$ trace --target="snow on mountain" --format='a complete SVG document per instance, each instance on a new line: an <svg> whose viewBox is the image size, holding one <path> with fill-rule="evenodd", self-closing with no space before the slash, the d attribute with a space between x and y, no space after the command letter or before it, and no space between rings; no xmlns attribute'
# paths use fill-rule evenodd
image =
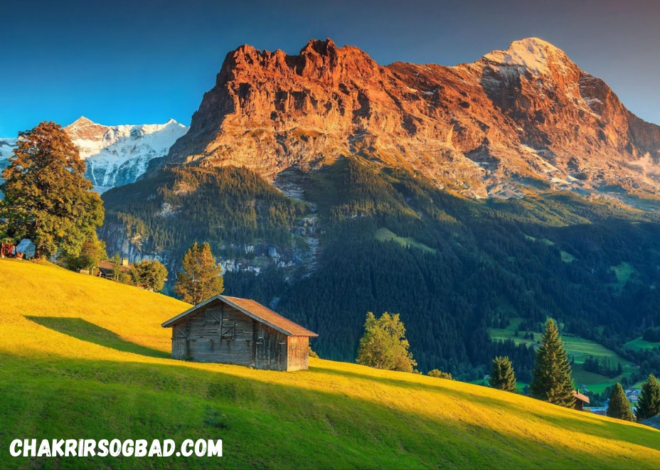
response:
<svg viewBox="0 0 660 470"><path fill-rule="evenodd" d="M5 139L0 139L0 185L3 181L1 175L2 171L8 166L8 160L11 155L13 150L15 147L17 139L13 138L7 138Z"/></svg>
<svg viewBox="0 0 660 470"><path fill-rule="evenodd" d="M64 129L79 149L80 157L86 161L86 176L94 185L96 190L101 193L113 187L132 183L145 172L148 164L151 159L165 156L175 141L187 132L188 128L172 120L164 124L146 125L128 125L108 126L97 124L86 118L82 117ZM16 138L0 139L0 172L6 167L16 142Z"/></svg>
<svg viewBox="0 0 660 470"><path fill-rule="evenodd" d="M87 170L86 175L92 182L97 190L101 192L113 187L132 183L145 172L150 160L165 156L175 141L187 132L187 128L172 119L165 124L147 125L129 125L107 126L97 124L82 116L65 129L79 150L81 158L86 160Z"/></svg>

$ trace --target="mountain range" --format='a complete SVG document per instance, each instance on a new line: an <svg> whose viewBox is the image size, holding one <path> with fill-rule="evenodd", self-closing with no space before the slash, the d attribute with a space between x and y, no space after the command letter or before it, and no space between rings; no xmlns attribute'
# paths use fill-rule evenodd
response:
<svg viewBox="0 0 660 470"><path fill-rule="evenodd" d="M563 51L540 39L527 38L471 63L451 67L402 63L381 66L355 46L336 47L335 42L312 40L295 56L242 46L226 55L214 87L204 95L188 129L172 121L162 126L101 126L82 118L66 128L87 162L87 175L102 192L107 216L99 232L110 255L120 253L133 261L158 258L175 274L187 249L193 242L209 242L224 271L227 294L256 299L320 334L312 346L324 358L354 361L366 312L400 312L420 371L439 368L467 381L483 378L494 355L510 355L521 382L529 380L534 350L525 343L497 340L520 331L533 338L548 317L558 319L564 333L602 344L623 361L642 365L615 379L638 380L636 374L660 370L660 356L642 356L624 346L660 321L656 307L660 299L660 234L658 161L660 157L660 127L641 120L627 110L607 84L580 69ZM574 366L588 382L597 379L578 362ZM174 274L165 288L171 290Z"/></svg>
<svg viewBox="0 0 660 470"><path fill-rule="evenodd" d="M581 70L563 51L540 39L530 38L513 42L507 50L492 51L475 62L450 67L433 64L418 65L398 62L382 67L361 50L351 46L337 47L332 40L311 40L297 55L259 50L247 45L228 53L214 87L205 94L188 132L155 167L165 164L226 165L245 166L274 182L282 171L293 168L305 171L326 165L345 155L354 155L386 167L398 166L432 179L440 187L476 198L521 196L528 190L571 190L580 192L625 193L644 197L657 194L660 184L658 177L660 153L660 127L641 120L627 110L605 82Z"/></svg>
<svg viewBox="0 0 660 470"><path fill-rule="evenodd" d="M148 162L152 159L165 156L174 142L186 133L187 128L173 120L161 125L128 125L108 126L97 124L83 116L64 128L79 150L80 157L86 161L86 176L94 185L96 190L102 193L112 187L124 185L133 182L147 170ZM0 170L6 166L17 139L13 139L0 139Z"/></svg>

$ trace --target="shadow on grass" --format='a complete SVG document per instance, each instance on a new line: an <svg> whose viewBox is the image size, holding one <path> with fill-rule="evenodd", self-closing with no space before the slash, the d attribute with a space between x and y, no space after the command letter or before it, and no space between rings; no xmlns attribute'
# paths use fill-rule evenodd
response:
<svg viewBox="0 0 660 470"><path fill-rule="evenodd" d="M171 357L168 353L136 344L125 340L115 333L80 318L26 316L25 318L40 325L75 338L117 350L151 357L166 358Z"/></svg>

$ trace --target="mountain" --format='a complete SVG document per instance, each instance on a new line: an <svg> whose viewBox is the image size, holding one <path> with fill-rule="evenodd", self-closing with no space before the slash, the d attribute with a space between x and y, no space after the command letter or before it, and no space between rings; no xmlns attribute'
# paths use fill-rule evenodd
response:
<svg viewBox="0 0 660 470"><path fill-rule="evenodd" d="M173 120L161 125L130 125L108 126L97 124L84 117L82 117L64 128L79 150L81 158L85 160L87 167L86 176L94 185L97 191L103 192L112 187L124 185L133 182L146 171L149 161L153 159L165 156L174 142L186 133L187 128ZM0 139L0 171L6 166L17 139Z"/></svg>
<svg viewBox="0 0 660 470"><path fill-rule="evenodd" d="M515 394L460 382L311 358L309 370L292 373L276 373L239 366L171 360L171 332L159 325L190 306L159 294L46 265L0 259L0 304L3 310L0 325L0 421L3 433L0 460L7 469L60 467L52 462L63 457L10 457L10 441L27 436L52 441L75 435L97 440L173 439L178 447L187 439L223 439L223 458L156 457L167 468L203 469L220 460L227 468L385 468L389 469L462 468L656 468L660 457L660 433L646 426L567 409ZM153 458L114 458L88 455L81 468L151 468Z"/></svg>
<svg viewBox="0 0 660 470"><path fill-rule="evenodd" d="M163 157L175 141L186 133L187 128L173 120L161 125L129 125L107 126L96 124L83 116L65 128L65 130L79 150L81 158L86 161L87 168L86 175L101 193L111 187L124 185L133 182L146 171L149 161L155 158Z"/></svg>
<svg viewBox="0 0 660 470"><path fill-rule="evenodd" d="M613 378L588 373L581 357L574 358L581 384L603 388L615 381L634 383L644 374L660 372L660 353L630 350L626 344L660 321L656 306L660 300L660 214L654 173L658 156L658 126L642 122L627 111L606 84L580 70L562 51L539 39L525 39L472 63L450 67L396 63L382 68L356 47L338 47L331 41L310 41L297 57L244 46L228 54L212 90L206 93L186 135L177 140L165 157L152 159L143 178L103 193L107 218L99 233L111 255L120 252L133 260L160 258L174 274L192 242L208 242L224 268L227 294L252 298L269 305L321 334L313 347L323 358L354 361L367 311L400 313L420 371L438 368L466 380L482 379L495 355L510 355L521 383L530 380L534 345L513 338L538 334L548 316L559 320L563 333L599 344L601 356L636 365Z"/></svg>
<svg viewBox="0 0 660 470"><path fill-rule="evenodd" d="M474 197L500 197L519 196L529 189L568 189L581 192L624 193L639 195L659 194L660 127L637 118L625 108L611 89L601 80L581 70L563 51L535 37L513 42L507 50L490 52L476 62L449 67L434 64L418 65L401 62L382 67L361 50L351 46L337 47L333 41L312 40L297 55L257 50L247 44L228 54L213 88L206 93L185 137L176 143L165 158L155 161L154 169L167 164L227 165L244 166L275 182L282 171L293 167L305 171L333 162L341 156L356 155L384 166L397 166L432 179L440 187Z"/></svg>

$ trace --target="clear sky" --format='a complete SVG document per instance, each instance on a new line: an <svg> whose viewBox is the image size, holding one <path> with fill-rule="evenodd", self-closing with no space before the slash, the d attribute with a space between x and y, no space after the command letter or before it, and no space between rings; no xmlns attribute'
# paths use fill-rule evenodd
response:
<svg viewBox="0 0 660 470"><path fill-rule="evenodd" d="M381 64L401 61L450 65L473 61L491 50L506 48L511 41L531 36L541 37L564 50L581 68L607 81L629 109L644 119L660 124L660 1L654 0L504 0L308 1L117 0L0 0L0 137L10 137L37 124L40 120L50 120L66 125L83 115L101 124L163 123L171 118L188 125L205 92L212 87L226 53L245 42L259 48L297 53L310 38L333 38L338 45L350 44L362 48Z"/></svg>

